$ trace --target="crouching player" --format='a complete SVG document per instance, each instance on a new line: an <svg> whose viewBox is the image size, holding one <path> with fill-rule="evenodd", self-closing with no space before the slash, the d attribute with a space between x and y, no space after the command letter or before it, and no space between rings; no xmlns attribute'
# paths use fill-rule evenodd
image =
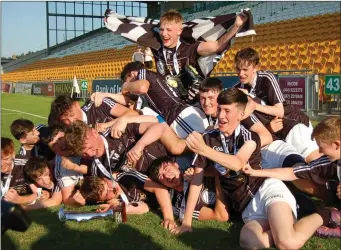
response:
<svg viewBox="0 0 341 250"><path fill-rule="evenodd" d="M149 177L156 182L160 183L169 188L170 188L170 192L173 209L174 214L182 220L184 215L186 202L188 195L188 190L191 179L192 181L193 168L186 169L186 172L182 172L178 163L169 157L162 157L155 160L149 169ZM200 191L200 195L193 214L193 218L200 220L207 220L228 221L229 216L219 181L219 176L214 169L208 168L205 171L205 175L203 185Z"/></svg>
<svg viewBox="0 0 341 250"><path fill-rule="evenodd" d="M292 168L270 169L255 170L248 166L244 166L244 171L251 176L260 177L271 177L286 181L293 181L299 179L307 179L324 189L326 186L329 191L336 193L339 200L341 198L340 189L340 183L337 176L337 168L340 168L340 118L327 118L316 126L313 130L312 136L316 141L320 152L326 155L303 166L296 166ZM317 236L328 237L341 237L340 230L340 212L335 208L329 208L330 212L325 212L327 213L326 217L330 218L331 221L325 226L319 228L316 233Z"/></svg>
<svg viewBox="0 0 341 250"><path fill-rule="evenodd" d="M246 96L240 90L238 94L231 95L227 89L218 95L218 129L207 132L203 137L199 134L194 132L186 139L188 146L199 155L195 163L195 173L191 183L183 222L181 226L171 231L177 234L191 230L192 216L201 188L204 168L210 165L214 166L220 174L220 182L225 196L231 200L232 208L242 213L242 218L245 223L240 234L240 244L242 248L263 249L275 245L279 248L292 249L300 249L320 226L329 224L330 218L328 214L329 210L325 209L296 221L296 200L282 181L272 178L252 177L243 173L242 168L247 164L256 169L260 169L260 140L258 135L245 129L240 123L244 115L244 111L248 101Z"/></svg>
<svg viewBox="0 0 341 250"><path fill-rule="evenodd" d="M127 169L126 172L114 172L111 178L107 178L102 175L100 176L87 176L81 181L80 192L83 197L88 201L99 202L105 202L106 204L100 205L99 211L105 211L113 207L114 209L121 206L123 202L126 204L127 214L142 214L149 211L149 205L154 208L158 207L158 202L164 219L162 223L163 227L170 229L172 229L176 227L174 220L168 192L166 188L159 184L151 180L145 175L140 173L134 169Z"/></svg>

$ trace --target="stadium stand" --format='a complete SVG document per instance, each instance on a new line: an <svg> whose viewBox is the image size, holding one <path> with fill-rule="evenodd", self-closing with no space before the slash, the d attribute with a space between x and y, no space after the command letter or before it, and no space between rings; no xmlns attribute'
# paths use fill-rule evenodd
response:
<svg viewBox="0 0 341 250"><path fill-rule="evenodd" d="M257 36L238 38L233 46L218 64L213 73L234 72L233 56L239 49L251 46L261 53L261 69L280 70L297 70L310 69L317 74L340 73L340 5L336 2L252 2L248 3L242 2L227 5L221 2L214 5L208 10L197 12L183 12L185 20L192 20L198 17L214 16L238 11L243 7L248 6L252 9ZM118 76L124 65L131 60L131 56L137 46L120 37L109 32L75 45L13 71L2 75L3 80L12 82L29 81L38 81L72 79L75 75L79 78L88 79L90 82L97 77L111 77Z"/></svg>

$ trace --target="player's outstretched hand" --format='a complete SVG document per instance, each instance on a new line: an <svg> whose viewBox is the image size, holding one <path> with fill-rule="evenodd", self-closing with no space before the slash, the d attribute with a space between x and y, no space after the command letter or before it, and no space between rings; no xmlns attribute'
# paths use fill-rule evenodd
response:
<svg viewBox="0 0 341 250"><path fill-rule="evenodd" d="M127 122L124 118L125 117L121 117L116 120L116 122L112 125L111 132L111 136L114 138L120 138L125 131L128 123Z"/></svg>
<svg viewBox="0 0 341 250"><path fill-rule="evenodd" d="M16 203L19 197L19 195L15 189L11 188L7 191L7 192L4 197L4 200L9 202Z"/></svg>
<svg viewBox="0 0 341 250"><path fill-rule="evenodd" d="M100 212L106 212L113 207L111 206L113 205L107 204L103 204L99 205L98 209L95 211Z"/></svg>
<svg viewBox="0 0 341 250"><path fill-rule="evenodd" d="M144 149L144 148L140 146L137 144L127 153L128 161L129 162L133 164L134 164L139 160L142 155L142 153Z"/></svg>
<svg viewBox="0 0 341 250"><path fill-rule="evenodd" d="M184 173L184 179L189 182L191 182L193 178L194 172L194 168L192 167L188 168Z"/></svg>
<svg viewBox="0 0 341 250"><path fill-rule="evenodd" d="M201 154L205 151L205 149L207 146L203 139L201 134L195 131L190 134L189 135L186 139L186 144L190 149L190 150L194 152L194 153Z"/></svg>
<svg viewBox="0 0 341 250"><path fill-rule="evenodd" d="M163 228L170 230L174 229L178 226L177 225L174 221L175 220L166 219L162 221L161 224Z"/></svg>
<svg viewBox="0 0 341 250"><path fill-rule="evenodd" d="M255 174L255 170L253 169L252 168L249 164L245 164L247 165L244 165L243 169L242 169L245 174L252 176Z"/></svg>
<svg viewBox="0 0 341 250"><path fill-rule="evenodd" d="M243 27L241 26L247 21L248 17L248 16L243 13L242 13L236 17L235 23L234 23L237 28Z"/></svg>
<svg viewBox="0 0 341 250"><path fill-rule="evenodd" d="M91 101L93 101L94 102L96 107L100 106L101 105L104 98L107 97L106 94L107 93L95 92L93 93L92 93L91 97Z"/></svg>
<svg viewBox="0 0 341 250"><path fill-rule="evenodd" d="M282 128L283 130L283 119L278 117L277 115L274 119L272 119L269 125L270 130L275 133L281 130Z"/></svg>
<svg viewBox="0 0 341 250"><path fill-rule="evenodd" d="M182 225L171 230L171 233L177 235L179 235L186 232L192 232L192 227L188 225L182 224Z"/></svg>

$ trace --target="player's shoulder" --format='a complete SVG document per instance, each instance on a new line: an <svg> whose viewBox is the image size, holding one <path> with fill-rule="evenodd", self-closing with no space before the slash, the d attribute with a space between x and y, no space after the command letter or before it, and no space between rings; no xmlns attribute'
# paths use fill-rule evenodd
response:
<svg viewBox="0 0 341 250"><path fill-rule="evenodd" d="M265 70L260 70L258 71L257 72L257 76L259 80L266 81L271 81L269 82L277 81L275 76L271 71Z"/></svg>
<svg viewBox="0 0 341 250"><path fill-rule="evenodd" d="M220 133L219 129L214 128L214 126L210 126L204 131L203 136L205 138L213 138L219 135L219 131Z"/></svg>
<svg viewBox="0 0 341 250"><path fill-rule="evenodd" d="M21 155L16 155L14 159L14 164L17 166L24 166L26 164L30 157L29 156Z"/></svg>

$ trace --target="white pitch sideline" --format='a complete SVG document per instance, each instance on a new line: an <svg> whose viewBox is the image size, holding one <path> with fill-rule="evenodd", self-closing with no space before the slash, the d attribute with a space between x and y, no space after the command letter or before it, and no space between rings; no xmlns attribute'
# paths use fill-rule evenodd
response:
<svg viewBox="0 0 341 250"><path fill-rule="evenodd" d="M0 108L3 110L15 112L25 114L36 117L47 120L47 118L42 116L36 115L34 114L21 111L9 109L4 108ZM4 115L6 115L5 113Z"/></svg>

